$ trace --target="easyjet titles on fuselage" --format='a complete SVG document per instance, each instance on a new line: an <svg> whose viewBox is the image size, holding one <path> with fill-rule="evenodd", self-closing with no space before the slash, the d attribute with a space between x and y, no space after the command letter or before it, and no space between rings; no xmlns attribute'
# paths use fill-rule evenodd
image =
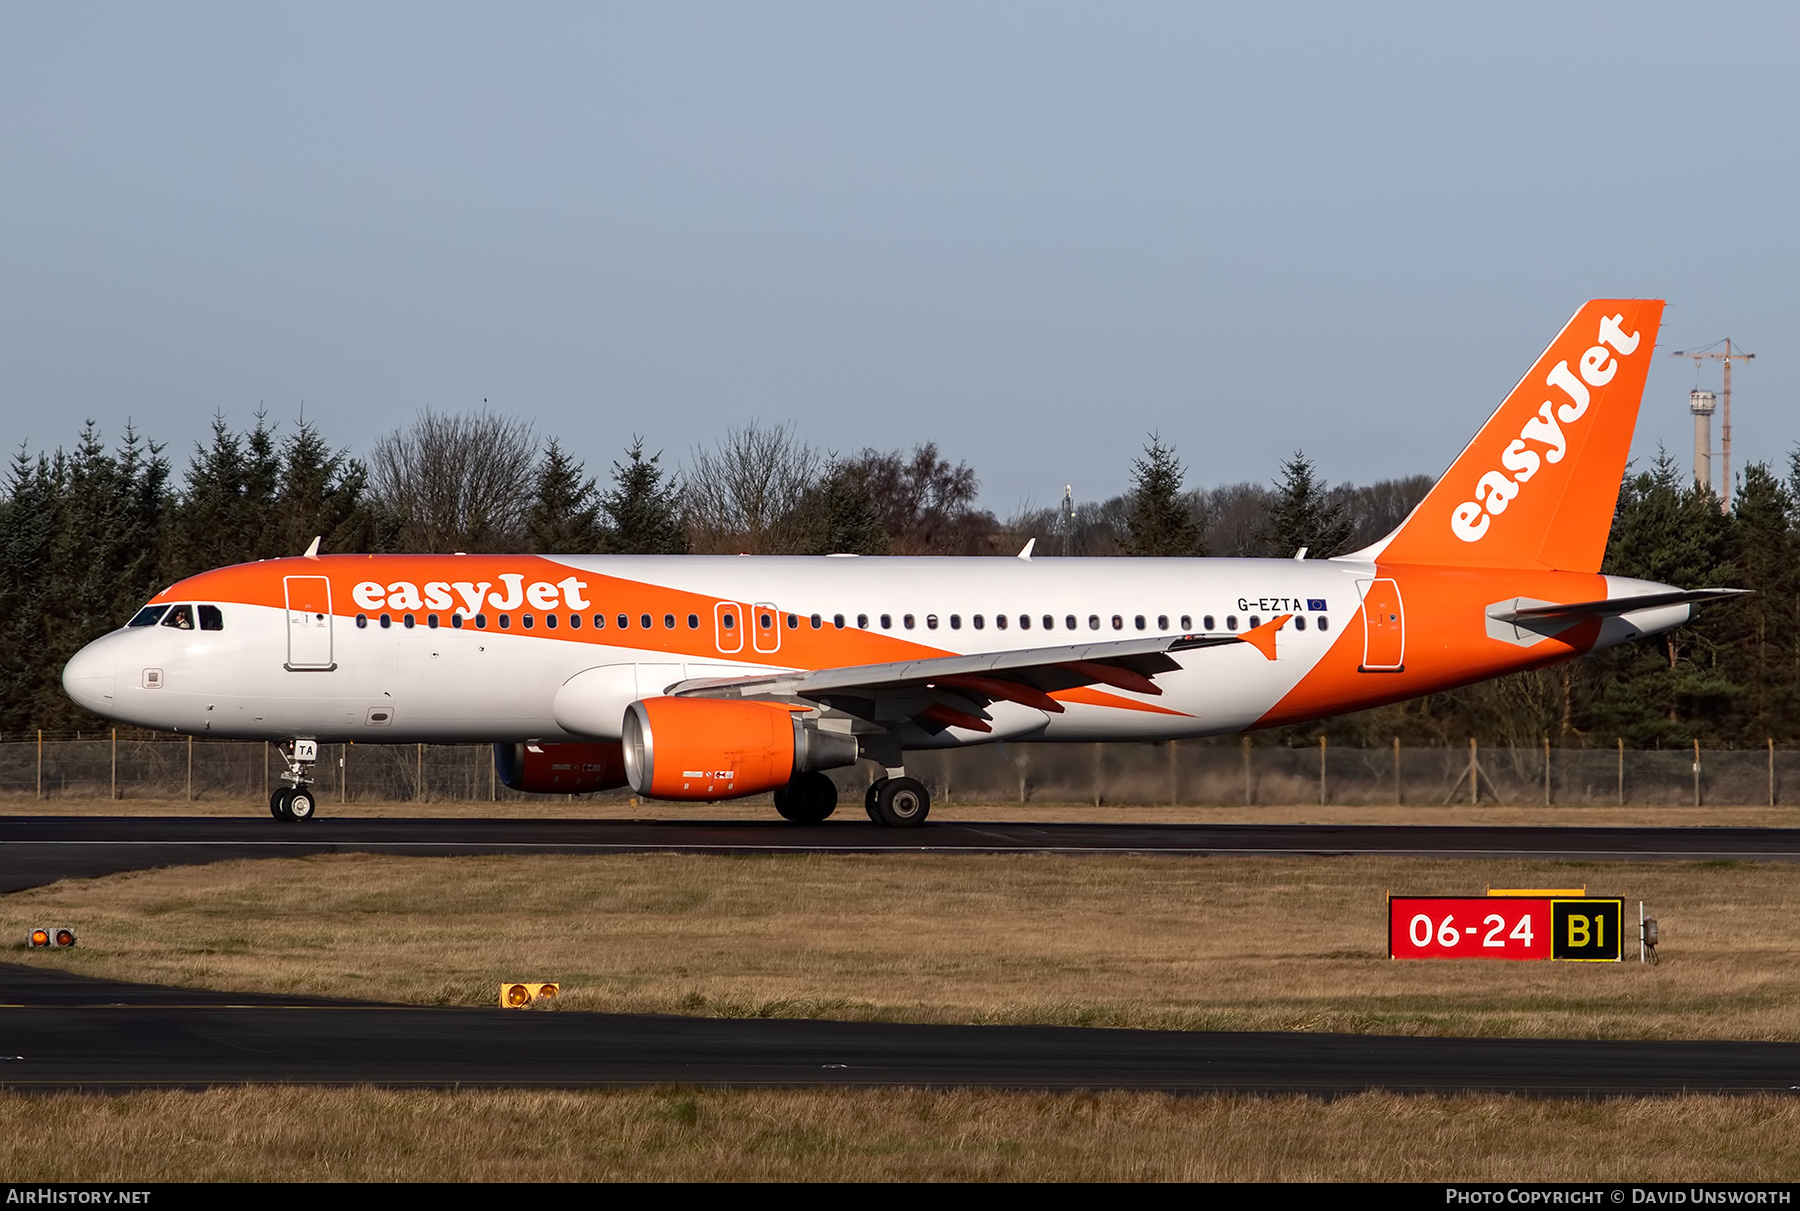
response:
<svg viewBox="0 0 1800 1211"><path fill-rule="evenodd" d="M502 590L493 592L493 581L428 581L422 586L402 579L385 585L375 581L357 582L352 591L352 599L364 610L449 610L460 604L467 615L474 615L489 606L497 610L515 610L527 605L546 612L563 605L572 610L584 610L592 604L583 593L590 582L571 576L554 583L540 580L526 585L524 574L502 573L497 576Z"/></svg>

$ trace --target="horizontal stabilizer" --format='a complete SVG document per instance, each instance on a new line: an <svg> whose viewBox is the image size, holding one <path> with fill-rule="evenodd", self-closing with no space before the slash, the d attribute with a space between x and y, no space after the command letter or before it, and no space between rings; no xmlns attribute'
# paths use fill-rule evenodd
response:
<svg viewBox="0 0 1800 1211"><path fill-rule="evenodd" d="M1522 622L1590 617L1613 617L1644 610L1682 604L1691 604L1743 595L1753 590L1726 588L1706 588L1691 590L1678 590L1575 603L1533 605L1500 611L1491 611L1489 617L1502 622Z"/></svg>

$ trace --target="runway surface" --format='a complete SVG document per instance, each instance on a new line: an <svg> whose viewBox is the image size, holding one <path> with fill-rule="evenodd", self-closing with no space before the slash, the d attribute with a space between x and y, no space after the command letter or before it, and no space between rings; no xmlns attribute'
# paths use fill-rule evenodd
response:
<svg viewBox="0 0 1800 1211"><path fill-rule="evenodd" d="M0 817L0 892L119 871L237 859L356 852L422 855L671 852L715 854L770 853L985 853L1229 855L1403 855L1445 858L1535 857L1584 860L1800 860L1800 829L1150 824L945 822L914 829L888 829L852 819L801 828L778 821L719 822L539 819L324 819L289 825L265 818L134 817Z"/></svg>
<svg viewBox="0 0 1800 1211"><path fill-rule="evenodd" d="M914 1025L793 1020L744 1020L390 1006L129 985L0 963L0 1086L18 1089L193 1087L233 1083L372 1084L403 1086L611 1087L674 1084L717 1086L895 1086L1277 1092L1335 1095L1375 1089L1403 1092L1501 1091L1564 1096L1708 1092L1790 1092L1800 1086L1800 1045L1779 1043L1474 1039L1314 1034L1172 1032L1052 1027Z"/></svg>

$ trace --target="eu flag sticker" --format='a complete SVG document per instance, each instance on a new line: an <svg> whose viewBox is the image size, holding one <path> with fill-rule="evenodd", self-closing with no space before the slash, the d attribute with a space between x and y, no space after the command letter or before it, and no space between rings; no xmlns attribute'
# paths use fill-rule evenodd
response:
<svg viewBox="0 0 1800 1211"><path fill-rule="evenodd" d="M1327 610L1327 604L1325 599L1307 599L1307 608L1309 611L1322 612Z"/></svg>

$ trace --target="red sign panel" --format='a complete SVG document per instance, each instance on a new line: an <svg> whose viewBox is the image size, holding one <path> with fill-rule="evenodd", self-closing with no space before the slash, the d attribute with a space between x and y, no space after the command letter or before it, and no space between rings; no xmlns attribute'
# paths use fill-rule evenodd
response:
<svg viewBox="0 0 1800 1211"><path fill-rule="evenodd" d="M1474 897L1433 898L1393 897L1389 901L1389 955L1393 959L1478 958L1517 960L1551 959L1552 955L1552 900L1546 898Z"/></svg>

